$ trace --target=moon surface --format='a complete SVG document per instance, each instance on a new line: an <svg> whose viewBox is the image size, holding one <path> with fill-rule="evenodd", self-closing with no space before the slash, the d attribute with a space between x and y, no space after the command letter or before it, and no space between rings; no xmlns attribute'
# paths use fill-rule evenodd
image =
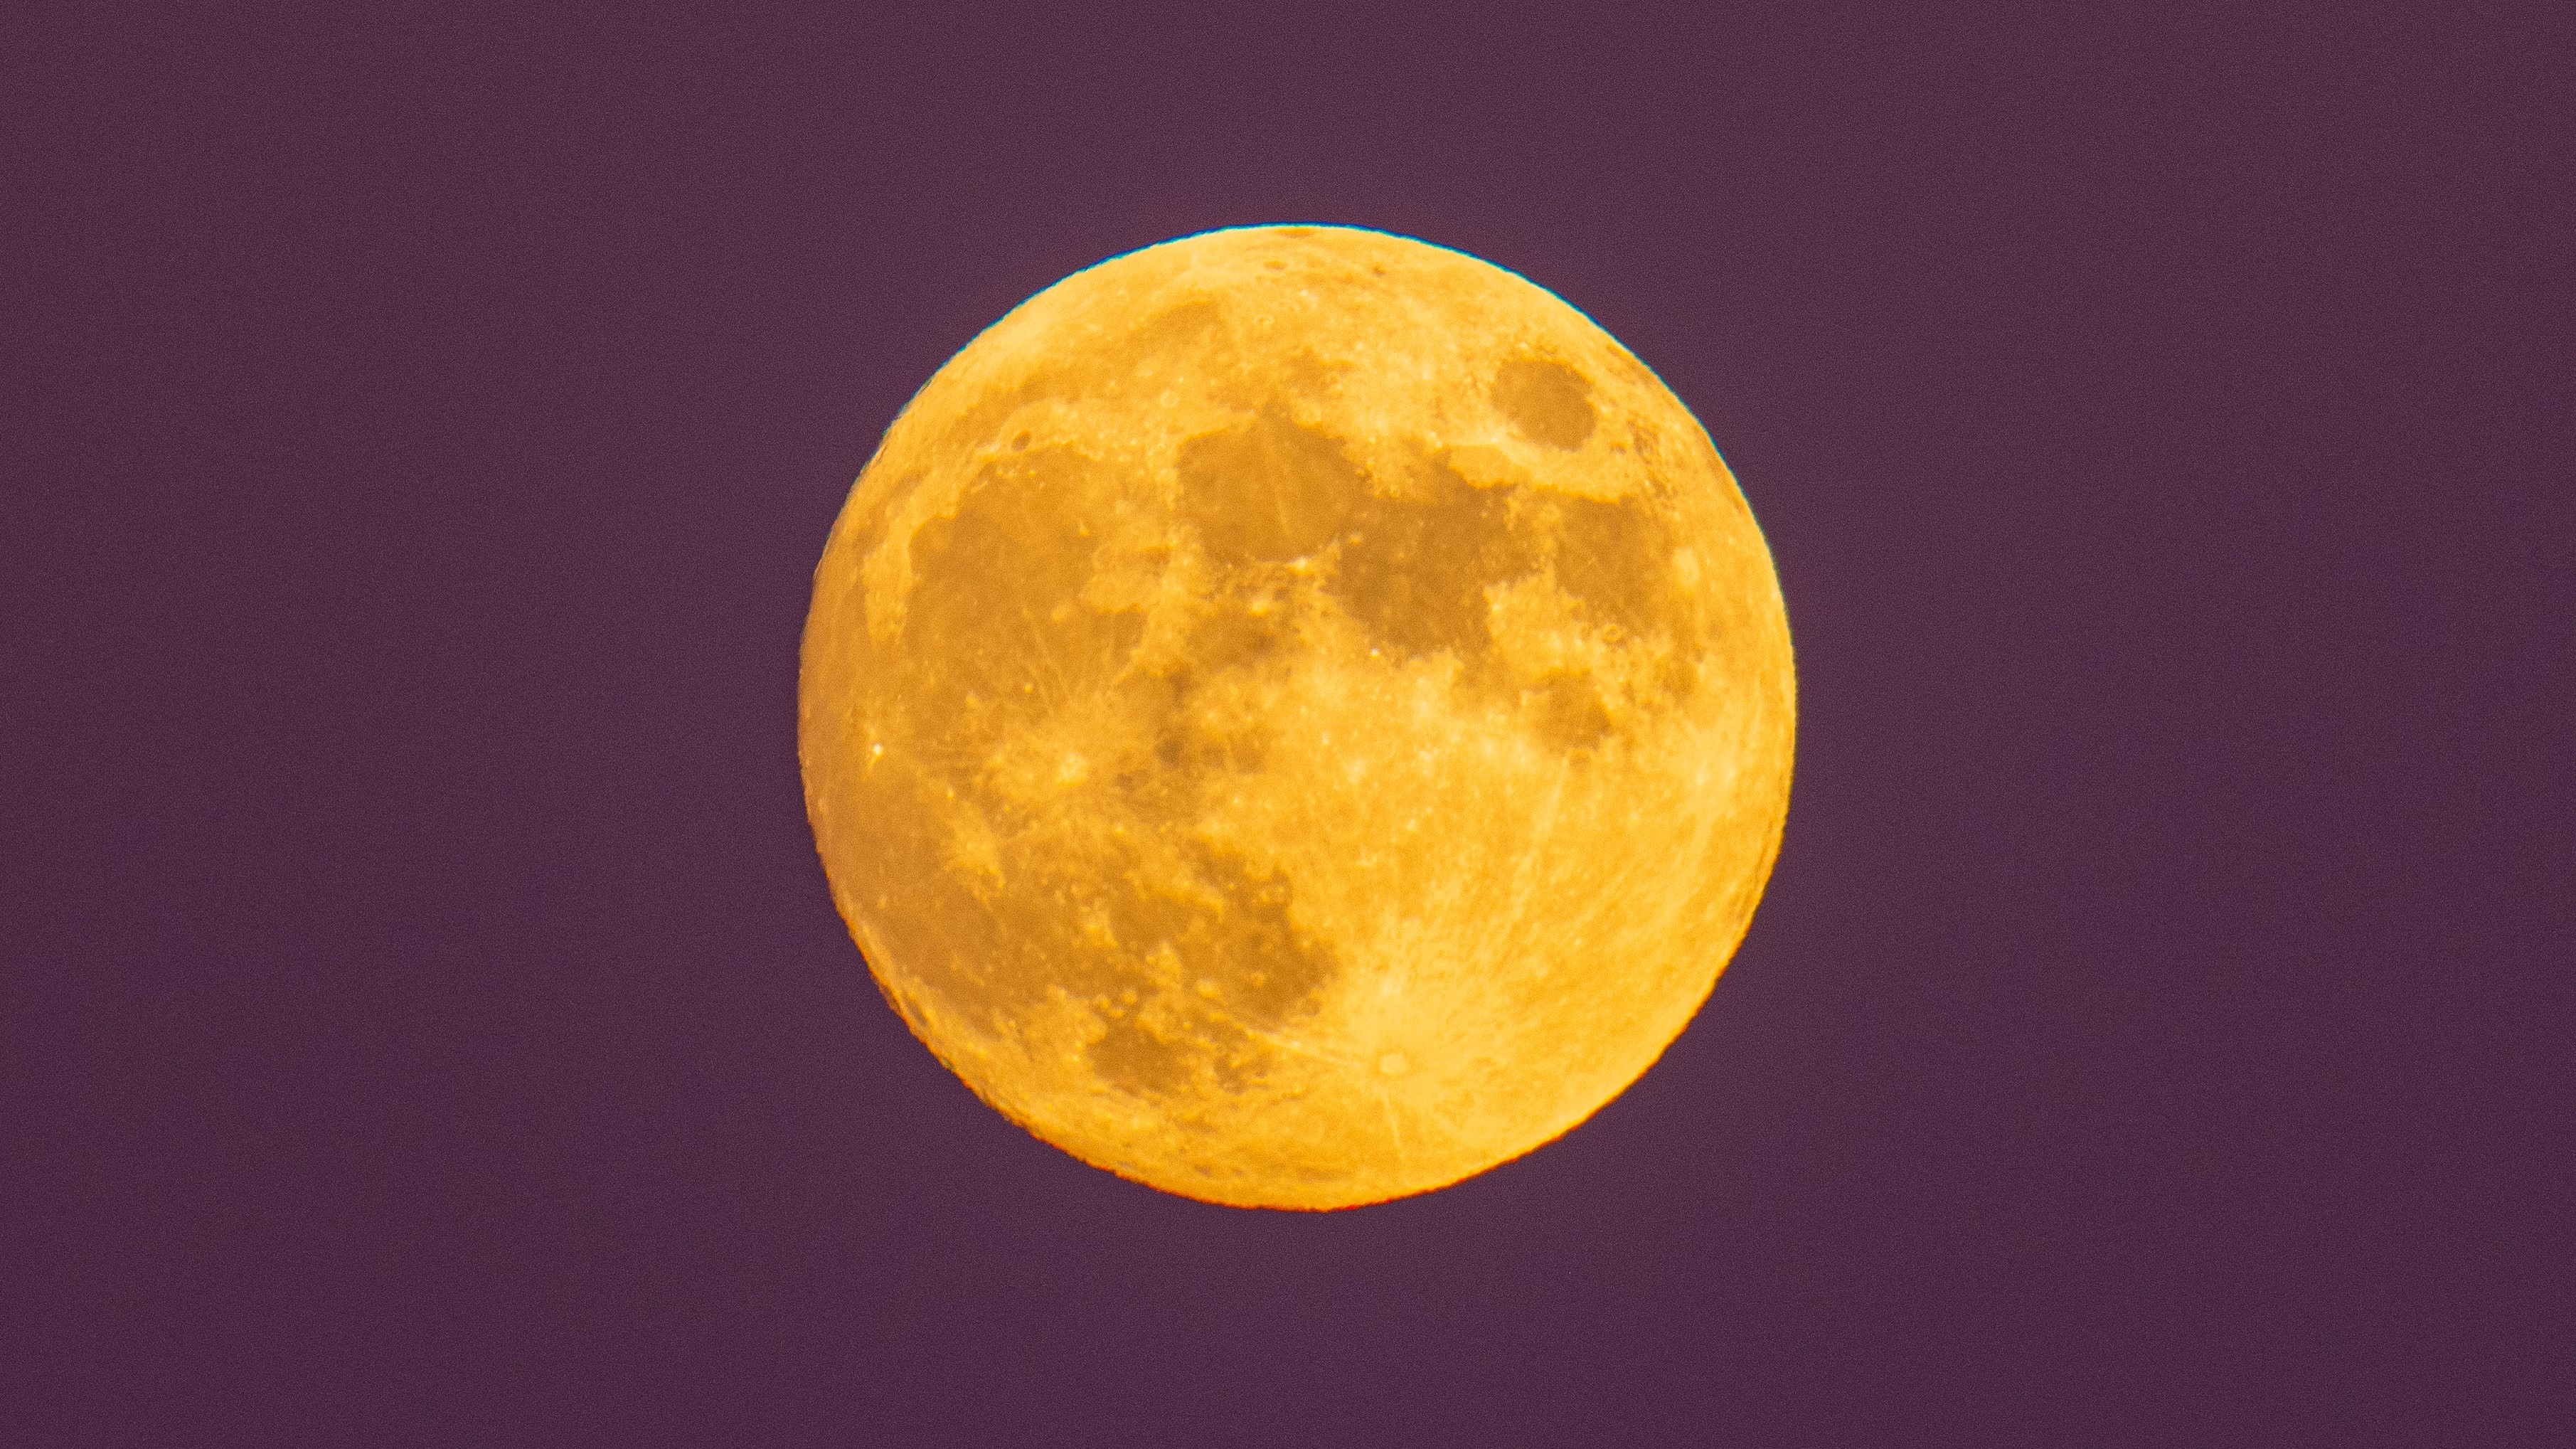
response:
<svg viewBox="0 0 2576 1449"><path fill-rule="evenodd" d="M919 1037L989 1104L1079 1159L1170 1192L1225 1204L1316 1209L1364 1204L1452 1184L1566 1133L1639 1077L1695 1013L1746 930L1779 845L1791 771L1795 695L1787 618L1767 548L1737 485L1700 425L1645 366L1578 311L1525 279L1458 252L1369 230L1287 226L1214 231L1126 254L1066 278L1010 312L941 368L896 419L837 520L820 563L802 651L799 742L810 818L834 895L882 989Z"/></svg>

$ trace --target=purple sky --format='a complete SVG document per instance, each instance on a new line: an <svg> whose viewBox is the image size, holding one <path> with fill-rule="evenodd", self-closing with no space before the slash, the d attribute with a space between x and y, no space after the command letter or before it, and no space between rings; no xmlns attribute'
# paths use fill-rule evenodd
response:
<svg viewBox="0 0 2576 1449"><path fill-rule="evenodd" d="M42 20L0 52L0 667L0 1443L32 1445L1971 1445L2540 1443L2570 1422L2569 816L2576 663L2569 417L2575 34L2561 7L1930 5L1748 9L1115 6L1086 21L735 3L680 22L511 3ZM952 351L1026 294L1109 254L1212 226L1293 219L1375 226L1467 250L1555 289L1658 369L1728 455L1774 547L1800 657L1802 735L1785 851L1750 937L1699 1020L1641 1083L1558 1145L1440 1194L1324 1217L1212 1209L1083 1168L977 1104L882 1004L824 890L793 757L796 643L825 530L893 412Z"/></svg>

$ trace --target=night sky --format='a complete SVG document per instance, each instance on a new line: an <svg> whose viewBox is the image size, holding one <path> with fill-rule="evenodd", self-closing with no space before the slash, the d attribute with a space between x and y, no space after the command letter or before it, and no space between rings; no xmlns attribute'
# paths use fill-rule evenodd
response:
<svg viewBox="0 0 2576 1449"><path fill-rule="evenodd" d="M1436 7L707 7L695 18L534 5L114 6L12 25L0 91L0 1441L13 1445L1692 1445L2537 1444L2567 1431L2576 1190L2569 896L2576 893L2576 447L2570 447L2576 24L2552 6ZM830 901L804 817L794 746L797 643L824 534L889 420L947 356L1029 293L1107 256L1204 228L1283 220L1368 225L1468 251L1555 290L1656 368L1725 452L1772 544L1798 653L1801 737L1784 850L1751 934L1696 1022L1639 1084L1556 1145L1440 1193L1335 1215L1232 1211L1162 1195L1075 1162L980 1105L886 1007Z"/></svg>

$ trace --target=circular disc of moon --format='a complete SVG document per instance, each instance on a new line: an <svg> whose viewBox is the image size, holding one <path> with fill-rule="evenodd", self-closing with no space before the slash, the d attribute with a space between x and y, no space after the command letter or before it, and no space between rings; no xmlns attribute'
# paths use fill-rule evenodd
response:
<svg viewBox="0 0 2576 1449"><path fill-rule="evenodd" d="M1450 1185L1569 1131L1636 1079L1689 1022L1746 930L1777 850L1788 797L1794 724L1790 636L1769 553L1737 485L1700 425L1645 366L1576 309L1518 276L1449 249L1362 229L1264 226L1206 233L1120 256L1065 279L1010 312L941 368L896 419L838 517L818 569L800 668L800 749L810 818L834 895L883 991L922 1040L992 1107L1080 1159L1169 1192L1220 1203L1320 1210Z"/></svg>

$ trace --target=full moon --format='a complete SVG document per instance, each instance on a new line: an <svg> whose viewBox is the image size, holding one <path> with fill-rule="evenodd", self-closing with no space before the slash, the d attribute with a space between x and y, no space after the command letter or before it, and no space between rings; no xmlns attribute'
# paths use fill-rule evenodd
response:
<svg viewBox="0 0 2576 1449"><path fill-rule="evenodd" d="M1795 695L1787 619L1768 550L1735 480L1695 418L1643 364L1580 312L1528 280L1456 251L1364 229L1286 225L1213 231L1116 257L1047 287L956 353L900 412L840 513L819 563L800 667L800 750L809 816L834 896L881 988L915 1033L989 1105L1079 1159L1169 1192L1223 1204L1324 1210L1444 1187L1527 1152L1577 1126L1646 1070L1698 1010L1746 930L1778 849L1790 783Z"/></svg>

